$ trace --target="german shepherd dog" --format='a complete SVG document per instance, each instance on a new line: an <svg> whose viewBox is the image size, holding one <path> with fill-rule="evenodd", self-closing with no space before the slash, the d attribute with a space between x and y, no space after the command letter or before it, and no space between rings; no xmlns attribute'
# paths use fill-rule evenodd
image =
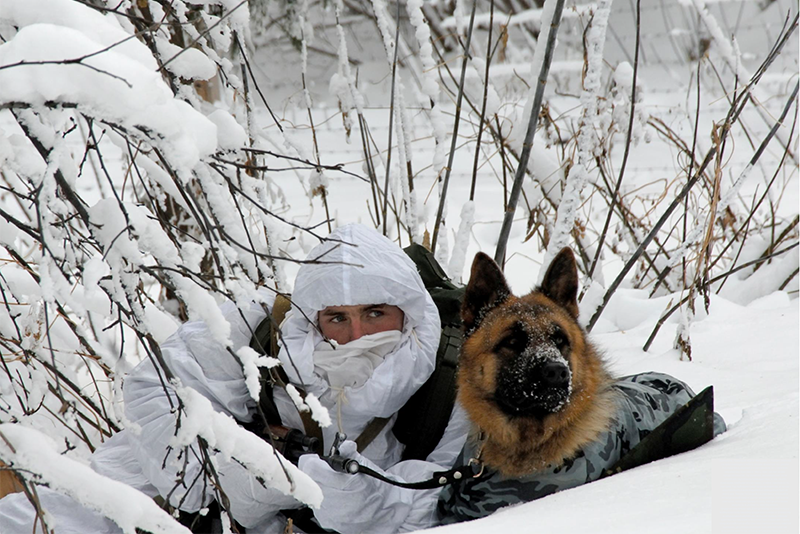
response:
<svg viewBox="0 0 800 534"><path fill-rule="evenodd" d="M587 339L584 330L578 325L578 278L576 262L571 250L565 247L554 259L547 270L541 285L523 297L512 295L503 274L495 262L482 252L475 257L462 308L465 337L461 351L458 375L458 398L471 420L484 432L481 459L486 465L508 477L517 477L532 473L549 465L559 465L608 429L616 408L613 382L597 350Z"/></svg>

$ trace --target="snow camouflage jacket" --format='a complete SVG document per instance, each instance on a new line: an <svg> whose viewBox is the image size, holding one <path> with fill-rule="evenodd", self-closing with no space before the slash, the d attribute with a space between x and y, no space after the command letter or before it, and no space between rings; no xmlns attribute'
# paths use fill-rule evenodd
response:
<svg viewBox="0 0 800 534"><path fill-rule="evenodd" d="M618 412L610 429L562 465L519 478L508 478L488 468L477 478L468 477L444 489L439 497L438 512L442 525L484 517L505 506L533 500L599 479L652 431L695 396L691 389L683 382L665 374L650 372L618 379L614 387L620 393ZM455 465L462 465L476 454L476 441L469 440ZM725 423L720 415L713 413L713 436L725 432Z"/></svg>

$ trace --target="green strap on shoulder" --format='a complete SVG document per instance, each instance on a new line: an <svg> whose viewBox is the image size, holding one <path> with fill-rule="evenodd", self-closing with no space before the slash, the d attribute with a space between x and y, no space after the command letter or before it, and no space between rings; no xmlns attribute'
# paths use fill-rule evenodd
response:
<svg viewBox="0 0 800 534"><path fill-rule="evenodd" d="M379 435L390 419L391 418L378 418L376 417L371 420L362 432L356 439L355 442L359 453L363 452L370 443Z"/></svg>
<svg viewBox="0 0 800 534"><path fill-rule="evenodd" d="M249 345L254 350L260 354L271 355L277 355L278 347L278 337L275 330L271 327L273 323L279 326L291 306L291 300L286 296L279 294L276 298L270 314L257 325ZM285 384L285 375L280 368L272 368L260 367L260 385L259 408L269 424L282 425L282 420L273 399L273 384Z"/></svg>

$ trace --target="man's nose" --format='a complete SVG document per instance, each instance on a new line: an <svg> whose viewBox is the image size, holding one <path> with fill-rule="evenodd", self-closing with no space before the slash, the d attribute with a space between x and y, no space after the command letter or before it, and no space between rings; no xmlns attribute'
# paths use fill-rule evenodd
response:
<svg viewBox="0 0 800 534"><path fill-rule="evenodd" d="M350 341L354 341L367 334L366 330L364 325L359 318L355 318L351 320Z"/></svg>

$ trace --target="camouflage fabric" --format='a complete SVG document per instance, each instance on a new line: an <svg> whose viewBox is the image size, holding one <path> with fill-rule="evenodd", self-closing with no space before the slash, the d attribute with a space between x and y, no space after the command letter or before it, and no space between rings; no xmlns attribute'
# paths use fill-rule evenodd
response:
<svg viewBox="0 0 800 534"><path fill-rule="evenodd" d="M676 412L681 412L681 421L700 413L701 409L679 410L693 398L694 394L685 383L665 374L650 372L618 379L613 387L619 392L618 412L610 429L562 465L523 477L509 478L487 468L480 477L464 479L444 489L439 498L438 511L441 522L447 524L484 517L505 506L533 500L598 479L622 468L619 460ZM465 463L476 454L476 443L469 440L457 461L456 466ZM719 415L708 409L713 416L713 436L725 431L725 423ZM682 450L672 450L656 457L664 457ZM637 448L635 456L642 456L641 449ZM644 463L639 461L624 468ZM691 425L682 424L684 429Z"/></svg>

